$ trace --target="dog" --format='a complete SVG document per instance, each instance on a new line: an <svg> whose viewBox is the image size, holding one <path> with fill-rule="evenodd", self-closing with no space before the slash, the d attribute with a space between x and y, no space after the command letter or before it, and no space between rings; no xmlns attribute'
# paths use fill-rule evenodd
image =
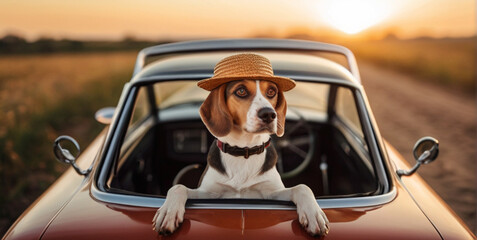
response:
<svg viewBox="0 0 477 240"><path fill-rule="evenodd" d="M197 189L191 189L179 184L170 188L163 206L157 211L153 219L153 229L161 234L166 235L173 233L182 223L187 199L214 198L252 198L291 201L295 203L297 207L298 220L305 230L312 236L322 236L329 233L329 222L325 214L319 206L310 188L302 184L289 188L285 187L275 166L277 159L277 153L270 141L270 135L275 134L280 137L284 135L285 119L287 105L283 92L283 81L270 81L276 78L262 78L266 80L242 79L229 77L225 83L219 79L215 85L206 89L212 90L200 108L199 112L202 120L209 131L216 139L210 148L207 159L207 165ZM219 74L215 70L214 77ZM251 69L254 73L258 69Z"/></svg>

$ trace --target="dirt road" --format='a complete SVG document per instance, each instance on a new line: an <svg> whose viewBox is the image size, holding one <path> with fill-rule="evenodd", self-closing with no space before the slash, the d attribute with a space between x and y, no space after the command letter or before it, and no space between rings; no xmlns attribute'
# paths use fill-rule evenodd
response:
<svg viewBox="0 0 477 240"><path fill-rule="evenodd" d="M429 165L423 166L418 172L467 224L472 231L476 233L476 139L477 131L475 99L471 96L463 95L456 91L413 79L409 76L380 68L360 61L359 65L363 84L365 88L383 137L399 150L408 161L413 164L412 149L414 144L420 137L429 136L437 138L440 142L440 154L436 161Z"/></svg>

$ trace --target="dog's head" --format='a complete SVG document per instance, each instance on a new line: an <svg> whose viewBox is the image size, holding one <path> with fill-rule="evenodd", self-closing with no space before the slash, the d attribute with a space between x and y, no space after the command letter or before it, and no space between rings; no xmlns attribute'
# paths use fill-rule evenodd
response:
<svg viewBox="0 0 477 240"><path fill-rule="evenodd" d="M216 137L222 137L227 135L232 131L241 131L249 133L268 133L280 136L284 135L285 118L287 107L283 92L279 90L276 84L270 81L260 80L239 80L226 83L212 90L209 95L200 108L200 115L204 123L210 132Z"/></svg>

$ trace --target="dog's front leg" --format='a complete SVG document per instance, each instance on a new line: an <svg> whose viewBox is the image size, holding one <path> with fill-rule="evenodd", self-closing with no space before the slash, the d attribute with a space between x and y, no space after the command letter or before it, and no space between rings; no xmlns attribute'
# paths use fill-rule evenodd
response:
<svg viewBox="0 0 477 240"><path fill-rule="evenodd" d="M315 237L322 236L328 234L329 230L329 222L325 214L319 206L315 198L313 193L309 187L305 185L301 184L294 187L281 189L270 194L271 199L288 201L292 201L296 204L298 217L300 223L306 230L309 234Z"/></svg>
<svg viewBox="0 0 477 240"><path fill-rule="evenodd" d="M164 203L157 211L152 221L153 225L153 229L163 235L168 235L175 231L183 221L185 210L185 205L188 198L204 198L209 196L210 194L204 191L197 189L189 189L183 185L179 184L171 187L167 193L166 201Z"/></svg>
<svg viewBox="0 0 477 240"><path fill-rule="evenodd" d="M163 235L168 235L175 231L179 227L180 223L182 223L185 210L185 204L188 198L188 193L189 189L183 185L179 185L172 186L167 193L166 201L164 203L157 211L153 219L153 229Z"/></svg>

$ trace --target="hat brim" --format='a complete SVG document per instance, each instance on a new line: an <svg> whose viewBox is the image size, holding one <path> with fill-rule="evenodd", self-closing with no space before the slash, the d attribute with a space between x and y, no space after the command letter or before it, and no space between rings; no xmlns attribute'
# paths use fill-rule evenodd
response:
<svg viewBox="0 0 477 240"><path fill-rule="evenodd" d="M263 80L270 81L276 84L279 90L284 92L293 89L296 85L295 81L291 79L286 77L276 76L255 76L252 75L248 76L225 77L214 77L202 80L197 83L198 86L206 90L211 91L216 88L223 84L233 81L240 80Z"/></svg>

